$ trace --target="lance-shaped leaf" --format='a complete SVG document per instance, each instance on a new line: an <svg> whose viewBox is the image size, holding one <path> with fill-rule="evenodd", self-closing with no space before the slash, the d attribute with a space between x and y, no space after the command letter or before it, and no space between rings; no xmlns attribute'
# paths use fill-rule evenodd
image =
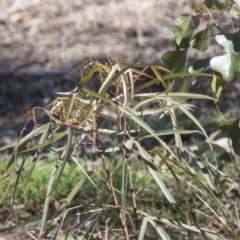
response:
<svg viewBox="0 0 240 240"><path fill-rule="evenodd" d="M188 14L183 14L175 20L174 25L174 26L172 29L176 39L176 42L179 46L183 48L187 48L191 39L190 38L193 32L199 25L199 20L198 16L192 16Z"/></svg>
<svg viewBox="0 0 240 240"><path fill-rule="evenodd" d="M224 87L226 82L222 79L222 76L217 76L220 74L215 74L212 81L211 86L213 91L216 95L217 100L215 102L217 103L218 102L220 98Z"/></svg>
<svg viewBox="0 0 240 240"><path fill-rule="evenodd" d="M231 81L235 78L236 73L240 71L240 31L237 32L233 34L222 34L216 35L215 39L218 43L219 44L223 46L225 51L227 52L226 54L222 56L218 56L211 59L210 64L211 68L216 71L222 74L224 80L227 81Z"/></svg>

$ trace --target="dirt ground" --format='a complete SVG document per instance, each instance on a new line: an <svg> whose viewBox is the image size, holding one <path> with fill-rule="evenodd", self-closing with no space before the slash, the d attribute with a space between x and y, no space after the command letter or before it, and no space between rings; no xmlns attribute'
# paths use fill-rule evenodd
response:
<svg viewBox="0 0 240 240"><path fill-rule="evenodd" d="M95 58L99 60L104 60L114 57L121 57L126 61L132 63L142 62L147 63L159 63L161 56L165 51L174 47L174 39L171 29L174 19L183 13L193 13L193 7L202 1L187 1L181 0L177 1L173 0L166 1L160 0L134 0L130 1L124 0L72 0L68 1L60 0L0 0L1 4L0 15L0 30L1 34L0 43L0 138L0 144L8 142L17 135L21 127L12 128L19 118L26 110L35 106L43 106L49 103L55 95L56 91L72 90L78 79L78 72L66 79L62 77L80 65L83 61L89 58Z"/></svg>
<svg viewBox="0 0 240 240"><path fill-rule="evenodd" d="M161 62L161 56L166 50L174 48L174 40L171 28L175 18L184 13L193 13L193 8L203 1L199 0L167 0L67 0L0 0L0 30L1 34L0 45L0 145L9 142L19 134L19 127L12 127L26 110L34 106L44 106L50 102L58 91L72 90L79 77L77 72L66 79L62 77L78 66L85 60L89 58L95 58L99 60L105 60L112 57L121 57L128 62L135 63L140 62L152 64ZM0 240L29 239L24 233L20 239L19 234L0 236Z"/></svg>

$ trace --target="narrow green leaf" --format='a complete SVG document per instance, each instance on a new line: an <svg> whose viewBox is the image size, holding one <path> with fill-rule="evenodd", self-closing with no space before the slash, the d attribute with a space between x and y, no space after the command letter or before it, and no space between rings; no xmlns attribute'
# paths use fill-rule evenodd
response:
<svg viewBox="0 0 240 240"><path fill-rule="evenodd" d="M219 74L214 74L214 76L212 80L211 86L214 93L216 94L216 98L217 98L215 102L217 103L220 99L223 89L226 83L227 82L223 80L222 76L219 76Z"/></svg>
<svg viewBox="0 0 240 240"><path fill-rule="evenodd" d="M151 157L147 151L143 148L139 142L134 140L134 144L137 146L138 150L138 151L140 155L144 161L146 165L147 165L151 168L157 170L156 166L155 166L153 161Z"/></svg>
<svg viewBox="0 0 240 240"><path fill-rule="evenodd" d="M67 122L73 110L74 105L76 100L77 94L78 93L73 93L71 97L70 103L67 114L66 119Z"/></svg>
<svg viewBox="0 0 240 240"><path fill-rule="evenodd" d="M162 192L168 201L172 204L176 204L176 201L175 200L168 189L161 177L159 173L159 172L156 171L148 166L147 167L150 173L160 188Z"/></svg>
<svg viewBox="0 0 240 240"><path fill-rule="evenodd" d="M52 186L53 188L54 179L58 170L59 166L57 162L56 164L53 170L52 170L50 178L48 184L46 194L44 205L42 219L41 223L40 234L39 234L41 237L43 229L44 228L47 217L47 214L50 201L51 195L53 189Z"/></svg>
<svg viewBox="0 0 240 240"><path fill-rule="evenodd" d="M58 173L57 178L55 182L53 188L52 186L52 190L53 192L56 188L59 182L61 177L66 164L71 152L71 146L73 134L72 136L72 131L69 127L66 131L67 131L67 140L66 147L61 156L61 163L60 168Z"/></svg>
<svg viewBox="0 0 240 240"><path fill-rule="evenodd" d="M128 177L128 167L129 161L128 159L124 159L124 163L122 169L123 170L122 175L122 182L121 197L122 213L125 221L126 219L126 201L127 193Z"/></svg>
<svg viewBox="0 0 240 240"><path fill-rule="evenodd" d="M61 204L60 210L66 208L71 202L74 197L78 192L80 188L81 188L84 183L86 179L86 177L82 177L74 187L68 195L66 199L62 205ZM93 173L92 172L88 172L89 176Z"/></svg>
<svg viewBox="0 0 240 240"><path fill-rule="evenodd" d="M84 174L86 177L93 185L97 190L101 192L100 190L95 184L90 177L90 176L84 169L80 164L78 160L74 154L73 155L72 153L71 158L77 165Z"/></svg>
<svg viewBox="0 0 240 240"><path fill-rule="evenodd" d="M144 240L145 238L144 237L146 232L148 220L148 217L144 217L142 221L141 228L140 226L140 231L138 236L138 240Z"/></svg>
<svg viewBox="0 0 240 240"><path fill-rule="evenodd" d="M111 84L124 74L126 71L133 67L133 65L130 65L125 68L121 69L120 68L118 64L114 64L116 65L112 66L112 69L108 76L102 85L99 91L99 94L104 95ZM118 71L120 72L117 72Z"/></svg>
<svg viewBox="0 0 240 240"><path fill-rule="evenodd" d="M149 221L158 233L162 240L171 240L171 239L168 234L164 231L164 229L159 226L153 219L149 219L148 221Z"/></svg>
<svg viewBox="0 0 240 240"><path fill-rule="evenodd" d="M176 155L175 155L165 142L158 137L155 132L151 127L135 114L132 110L127 107L126 107L123 109L122 105L119 101L118 105L121 111L122 109L126 115L130 116L133 120L154 137L158 140L161 145L167 150L177 159Z"/></svg>

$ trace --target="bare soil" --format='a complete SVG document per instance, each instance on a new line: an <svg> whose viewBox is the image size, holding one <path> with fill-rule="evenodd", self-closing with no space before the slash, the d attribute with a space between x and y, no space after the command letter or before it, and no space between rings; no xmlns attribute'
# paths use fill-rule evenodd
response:
<svg viewBox="0 0 240 240"><path fill-rule="evenodd" d="M174 19L182 13L193 13L193 8L199 1L184 1L134 0L130 1L124 0L87 0L81 1L73 0L69 1L55 0L1 0L0 19L0 30L1 34L0 45L1 52L0 63L0 144L4 144L17 136L22 126L13 128L14 124L18 122L19 118L27 110L35 106L43 106L49 103L54 97L56 91L62 91L71 90L78 81L78 72L66 79L62 77L80 65L85 59L94 58L101 60L106 60L113 57L120 57L131 63L141 62L146 63L160 63L163 52L174 47L174 39L171 29Z"/></svg>

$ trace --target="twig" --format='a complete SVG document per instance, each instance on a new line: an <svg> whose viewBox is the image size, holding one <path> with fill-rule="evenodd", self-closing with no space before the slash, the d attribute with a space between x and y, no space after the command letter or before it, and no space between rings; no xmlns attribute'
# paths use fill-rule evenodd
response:
<svg viewBox="0 0 240 240"><path fill-rule="evenodd" d="M105 157L101 150L100 144L99 143L97 138L96 140L96 144L98 148L101 152L101 157L103 164L105 170L108 176L109 183L108 185L112 194L115 206L118 213L118 216L121 223L123 232L126 240L130 239L129 238L128 230L127 225L125 221L117 199L114 186L113 185L112 175L109 171L108 165L107 165Z"/></svg>

